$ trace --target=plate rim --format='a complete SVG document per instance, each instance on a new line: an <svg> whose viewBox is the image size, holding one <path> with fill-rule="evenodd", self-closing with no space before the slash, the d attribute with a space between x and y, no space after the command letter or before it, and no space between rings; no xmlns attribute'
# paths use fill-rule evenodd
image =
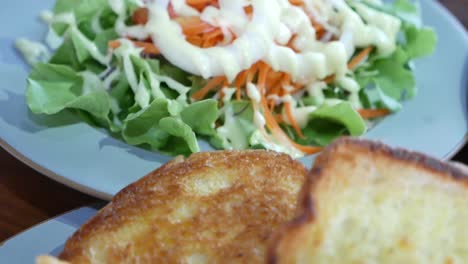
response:
<svg viewBox="0 0 468 264"><path fill-rule="evenodd" d="M56 173L50 170L35 162L28 158L13 147L0 137L0 147L15 158L32 169L53 180L68 187L89 195L103 200L110 201L113 196L108 194L104 192L99 191L91 187L81 184L62 175Z"/></svg>

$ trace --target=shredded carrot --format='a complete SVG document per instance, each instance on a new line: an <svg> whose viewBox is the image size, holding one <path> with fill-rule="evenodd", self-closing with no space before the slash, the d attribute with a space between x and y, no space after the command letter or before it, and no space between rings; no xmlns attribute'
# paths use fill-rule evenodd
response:
<svg viewBox="0 0 468 264"><path fill-rule="evenodd" d="M191 17L179 17L175 19L174 19L182 28L184 35L196 35L213 31L213 30L218 29L217 28L206 22L202 20L198 17L193 16Z"/></svg>
<svg viewBox="0 0 468 264"><path fill-rule="evenodd" d="M293 35L290 39L286 45L287 47L291 48L294 52L298 53L300 51L296 49L293 44L294 44L294 41L296 37L296 35Z"/></svg>
<svg viewBox="0 0 468 264"><path fill-rule="evenodd" d="M215 38L223 34L221 29L219 28L214 28L212 31L204 33L203 36L204 38L208 39Z"/></svg>
<svg viewBox="0 0 468 264"><path fill-rule="evenodd" d="M143 48L145 53L153 55L157 55L161 53L160 52L158 48L152 43L148 42L136 41L132 41L135 46ZM108 41L108 47L112 49L116 49L120 47L121 46L121 42L118 40Z"/></svg>
<svg viewBox="0 0 468 264"><path fill-rule="evenodd" d="M282 96L286 94L287 92L286 87L291 85L291 76L288 74L286 73L285 72L282 80L281 83L281 88L284 88L280 90L279 95Z"/></svg>
<svg viewBox="0 0 468 264"><path fill-rule="evenodd" d="M320 24L317 22L313 22L312 25L314 28L316 32L318 32L325 31L325 30L324 26Z"/></svg>
<svg viewBox="0 0 468 264"><path fill-rule="evenodd" d="M361 63L362 63L372 50L373 49L371 46L364 49L350 60L348 64L348 68L351 70L352 70L358 65ZM323 80L323 81L328 84L333 83L335 80L335 75L331 75L327 77Z"/></svg>
<svg viewBox="0 0 468 264"><path fill-rule="evenodd" d="M317 39L321 39L326 32L326 31L325 27L320 23L309 13L308 15L311 23L313 27L315 30Z"/></svg>
<svg viewBox="0 0 468 264"><path fill-rule="evenodd" d="M282 73L280 72L276 72L271 70L267 76L267 79L265 85L267 95L268 94L269 94L274 86L280 81L282 77Z"/></svg>
<svg viewBox="0 0 468 264"><path fill-rule="evenodd" d="M277 123L282 123L284 122L283 117L281 114L275 114L274 117Z"/></svg>
<svg viewBox="0 0 468 264"><path fill-rule="evenodd" d="M283 82L285 81L283 81L285 74L283 73L281 77L278 81L270 90L268 94L280 95L279 94L281 93L281 89L283 86Z"/></svg>
<svg viewBox="0 0 468 264"><path fill-rule="evenodd" d="M168 6L168 10L169 16L170 18L174 18L178 16L177 15L173 7L172 2L169 2Z"/></svg>
<svg viewBox="0 0 468 264"><path fill-rule="evenodd" d="M300 6L304 4L302 0L289 0L289 2L293 5Z"/></svg>
<svg viewBox="0 0 468 264"><path fill-rule="evenodd" d="M359 109L358 112L361 116L363 118L373 118L382 117L390 114L390 111L387 109Z"/></svg>
<svg viewBox="0 0 468 264"><path fill-rule="evenodd" d="M132 16L132 20L134 24L141 25L143 25L147 23L149 14L149 10L146 8L139 8L135 10Z"/></svg>
<svg viewBox="0 0 468 264"><path fill-rule="evenodd" d="M325 30L319 30L317 31L316 32L316 38L318 39L322 39L326 32Z"/></svg>
<svg viewBox="0 0 468 264"><path fill-rule="evenodd" d="M331 75L327 77L323 80L326 84L328 84L333 83L335 80L335 75Z"/></svg>
<svg viewBox="0 0 468 264"><path fill-rule="evenodd" d="M219 90L219 95L218 106L221 107L222 107L223 104L223 100L225 95L222 89L220 92ZM222 85L224 87L226 87L228 84L227 79L224 79Z"/></svg>
<svg viewBox="0 0 468 264"><path fill-rule="evenodd" d="M189 38L193 40L191 43L200 47L204 46L206 47L213 46L221 40L219 38L215 41L210 38L214 37L223 36L222 31L218 28L213 26L197 17L179 17L174 19L182 28L183 33ZM132 16L132 20L135 24L139 25L143 25L147 23L149 14L149 10L146 8L140 8L135 10ZM191 0L190 3L199 4L211 4L218 1L208 0ZM205 36L201 36L205 41L195 41L194 37L196 37L200 34L205 34L207 33L211 33ZM168 9L171 17L172 18L176 16L176 15L171 4Z"/></svg>
<svg viewBox="0 0 468 264"><path fill-rule="evenodd" d="M298 144L289 138L280 127L276 121L274 116L271 111L267 107L265 98L262 95L262 98L261 103L264 110L264 114L266 123L267 126L270 130L275 136L276 137L283 139L289 142L293 147L306 154L313 154L321 151L323 149L320 147L310 146L306 146Z"/></svg>
<svg viewBox="0 0 468 264"><path fill-rule="evenodd" d="M373 48L370 46L361 51L355 56L354 56L348 64L348 68L352 70L362 62L363 62L372 50Z"/></svg>
<svg viewBox="0 0 468 264"><path fill-rule="evenodd" d="M112 49L116 49L120 47L121 45L120 41L116 40L112 40L114 41L109 41L108 43L108 47Z"/></svg>
<svg viewBox="0 0 468 264"><path fill-rule="evenodd" d="M204 40L201 46L202 48L206 48L216 46L216 44L220 42L220 40L221 42L223 38L222 36L220 37L215 37L208 39Z"/></svg>
<svg viewBox="0 0 468 264"><path fill-rule="evenodd" d="M197 36L189 36L191 37L187 37L186 40L192 44L198 46L202 46L204 41L201 37Z"/></svg>
<svg viewBox="0 0 468 264"><path fill-rule="evenodd" d="M246 85L247 84L252 82L255 75L257 71L258 65L260 64L256 63L254 64L253 64L251 68L247 71L246 81Z"/></svg>
<svg viewBox="0 0 468 264"><path fill-rule="evenodd" d="M242 86L245 82L247 76L247 72L248 71L244 70L237 76L235 81L236 93L236 99L239 100L241 99L241 88Z"/></svg>
<svg viewBox="0 0 468 264"><path fill-rule="evenodd" d="M297 122L294 117L292 112L292 108L291 103L287 102L284 105L286 114L291 125L299 136L301 138L305 138Z"/></svg>
<svg viewBox="0 0 468 264"><path fill-rule="evenodd" d="M214 2L218 2L217 1L209 0L186 0L186 3L189 5L197 5L206 4L210 4Z"/></svg>
<svg viewBox="0 0 468 264"><path fill-rule="evenodd" d="M295 83L291 85L295 87L294 88L290 93L291 94L295 94L304 89L306 86L302 84L296 83Z"/></svg>
<svg viewBox="0 0 468 264"><path fill-rule="evenodd" d="M199 11L201 11L208 6L212 6L219 7L218 1L216 0L187 0L186 3L190 6L198 10Z"/></svg>
<svg viewBox="0 0 468 264"><path fill-rule="evenodd" d="M207 82L207 83L203 88L196 92L192 95L192 98L196 100L200 100L202 99L212 90L223 83L226 79L224 76L220 76L212 78L210 81Z"/></svg>
<svg viewBox="0 0 468 264"><path fill-rule="evenodd" d="M261 62L259 65L259 71L257 83L257 87L260 89L260 93L263 94L265 94L265 86L268 73L270 71L270 67L268 64Z"/></svg>
<svg viewBox="0 0 468 264"><path fill-rule="evenodd" d="M246 6L244 7L244 11L247 15L251 15L253 12L253 6L251 5Z"/></svg>
<svg viewBox="0 0 468 264"><path fill-rule="evenodd" d="M222 89L219 93L218 106L219 107L221 108L223 105L223 100L225 95Z"/></svg>
<svg viewBox="0 0 468 264"><path fill-rule="evenodd" d="M276 104L275 100L272 99L267 102L267 103L270 110L271 111L273 111ZM281 120L280 124L282 122Z"/></svg>

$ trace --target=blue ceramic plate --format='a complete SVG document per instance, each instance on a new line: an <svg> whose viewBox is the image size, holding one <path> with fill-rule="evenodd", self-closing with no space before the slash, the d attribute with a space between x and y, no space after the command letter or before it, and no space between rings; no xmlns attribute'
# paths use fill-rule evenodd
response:
<svg viewBox="0 0 468 264"><path fill-rule="evenodd" d="M5 263L28 264L35 263L35 258L40 255L50 255L57 256L62 250L65 242L74 232L77 229L90 218L97 213L99 206L94 207L84 207L55 218L36 226L4 242L0 247L0 263Z"/></svg>
<svg viewBox="0 0 468 264"><path fill-rule="evenodd" d="M26 37L36 40L41 40L45 34L46 27L39 21L38 15L42 10L52 8L53 0L17 0L3 2L0 15L0 144L22 161L51 178L84 192L107 200L125 186L148 173L170 159L166 156L136 148L109 137L105 131L95 129L66 113L51 117L31 115L25 104L25 91L28 68L13 48L14 41L19 37ZM465 29L436 1L421 0L425 24L434 27L439 37L439 41L436 52L430 57L419 60L416 64L416 76L419 93L415 99L405 104L402 111L387 118L363 137L382 140L393 145L424 152L439 158L448 158L464 143L467 129L467 74L468 39ZM309 167L313 158L304 158L303 162ZM202 149L207 150L211 149L207 144L202 142Z"/></svg>

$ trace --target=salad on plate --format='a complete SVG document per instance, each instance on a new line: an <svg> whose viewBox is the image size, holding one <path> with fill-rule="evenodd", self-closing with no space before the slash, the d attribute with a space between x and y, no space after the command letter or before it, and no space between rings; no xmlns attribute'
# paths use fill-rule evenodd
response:
<svg viewBox="0 0 468 264"><path fill-rule="evenodd" d="M264 148L287 153L295 157L313 154L341 135L360 136L377 120L400 109L404 100L411 99L417 92L413 71L412 59L431 54L437 38L432 30L421 25L419 4L406 0L396 0L390 3L376 0L100 0L57 0L52 12L45 11L40 15L50 28L43 44L20 38L16 45L32 68L28 81L26 99L31 111L38 114L52 114L71 109L92 125L107 128L111 134L131 144L173 155L194 153L200 150L198 139L204 139L217 149Z"/></svg>

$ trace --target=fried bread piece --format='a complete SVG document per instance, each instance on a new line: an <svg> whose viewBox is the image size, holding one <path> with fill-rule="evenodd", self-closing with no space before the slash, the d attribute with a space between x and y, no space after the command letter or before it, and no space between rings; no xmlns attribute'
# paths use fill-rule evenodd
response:
<svg viewBox="0 0 468 264"><path fill-rule="evenodd" d="M78 230L67 242L59 258L72 263L245 263L262 263L265 257L266 247L270 234L282 224L294 217L298 194L305 180L306 169L287 155L264 150L251 150L249 151L228 151L197 153L185 160L180 158L165 165L119 192L112 201L93 218Z"/></svg>
<svg viewBox="0 0 468 264"><path fill-rule="evenodd" d="M268 251L267 263L445 263L468 263L468 175L466 170L454 165L436 160L421 154L391 148L379 143L347 138L339 140L324 150L318 157L301 192L299 210L299 216L284 226L274 235Z"/></svg>

